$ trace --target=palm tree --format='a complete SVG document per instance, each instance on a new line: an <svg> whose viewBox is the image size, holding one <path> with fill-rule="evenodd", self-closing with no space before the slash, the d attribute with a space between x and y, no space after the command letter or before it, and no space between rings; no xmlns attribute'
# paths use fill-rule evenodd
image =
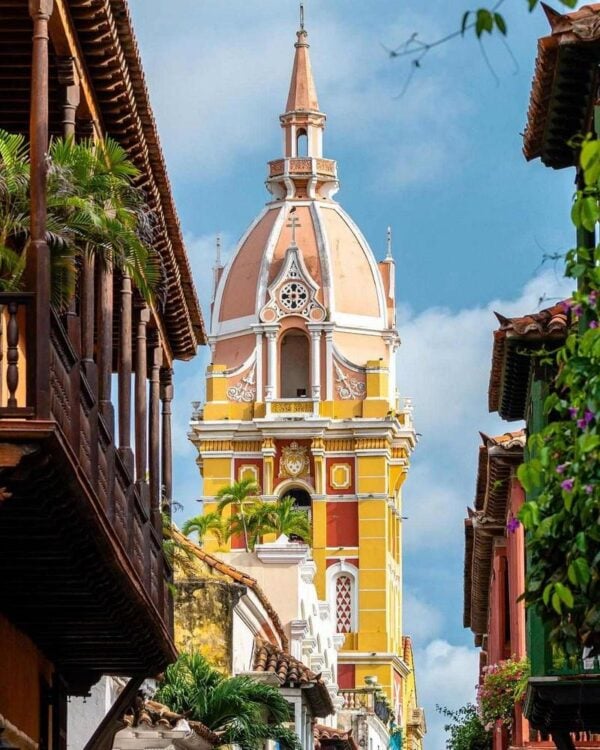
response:
<svg viewBox="0 0 600 750"><path fill-rule="evenodd" d="M212 533L216 538L219 545L222 541L224 532L223 523L223 519L220 513L214 511L205 514L192 517L183 523L182 528L183 534L188 537L192 534L196 533L198 546L202 547L205 537L208 533Z"/></svg>
<svg viewBox="0 0 600 750"><path fill-rule="evenodd" d="M220 733L224 744L238 744L244 750L258 750L267 739L277 740L286 747L300 749L298 737L284 725L290 721L290 706L277 687L254 681L246 676L227 677L216 670L199 653L182 653L174 664L166 668L164 679L155 697L175 712L186 715L190 720L200 722L215 732Z"/></svg>
<svg viewBox="0 0 600 750"><path fill-rule="evenodd" d="M297 536L303 541L308 543L311 538L311 525L307 512L296 507L294 498L290 496L285 496L272 503L268 503L268 512L266 516L267 527L264 533L273 533L278 537L283 534L288 537Z"/></svg>
<svg viewBox="0 0 600 750"><path fill-rule="evenodd" d="M286 496L273 502L269 501L257 500L247 505L243 518L240 513L233 513L226 523L226 534L227 538L244 530L247 534L248 548L252 551L258 542L267 534L273 534L277 537L284 535L288 537L298 537L304 541L309 542L311 537L311 525L307 513L296 507L294 497Z"/></svg>
<svg viewBox="0 0 600 750"><path fill-rule="evenodd" d="M52 302L59 309L65 309L74 295L79 257L99 257L104 264L114 266L131 276L139 292L149 301L159 278L159 259L152 247L152 218L141 193L134 183L139 174L122 147L110 138L100 143L87 142L75 143L73 139L58 139L50 143L47 182L47 240L50 248L52 269ZM20 290L29 242L29 191L30 169L27 144L23 136L12 134L0 129L0 291L15 291Z"/></svg>
<svg viewBox="0 0 600 750"><path fill-rule="evenodd" d="M256 481L252 479L243 479L220 489L216 497L218 502L217 509L217 513L222 516L225 508L232 506L237 509L233 511L231 518L236 520L231 520L230 524L237 524L244 535L245 545L245 550L249 552L248 530L246 522L246 514L250 507L260 501L259 495L260 489Z"/></svg>

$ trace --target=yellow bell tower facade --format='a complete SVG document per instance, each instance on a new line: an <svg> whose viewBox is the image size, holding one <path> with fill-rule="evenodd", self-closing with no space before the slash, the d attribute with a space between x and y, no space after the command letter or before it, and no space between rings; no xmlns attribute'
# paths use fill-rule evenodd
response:
<svg viewBox="0 0 600 750"><path fill-rule="evenodd" d="M297 34L291 84L285 113L280 117L283 134L283 157L269 162L267 185L271 198L240 241L230 264L216 267L210 342L213 360L207 371L206 403L193 414L190 435L197 448L206 513L214 509L215 496L222 487L244 478L256 479L266 500L292 495L311 515L313 531L311 543L320 598L328 602L345 643L339 655L337 682L342 692L364 687L366 678L374 678L388 697L397 723L404 728L406 749L419 750L424 727L417 704L411 646L402 629L402 489L415 441L410 402L396 396L395 358L399 342L395 316L394 265L389 232L386 257L378 263L362 233L333 197L338 189L337 162L323 157L323 138L326 116L320 111L310 63L307 33L302 24Z"/></svg>

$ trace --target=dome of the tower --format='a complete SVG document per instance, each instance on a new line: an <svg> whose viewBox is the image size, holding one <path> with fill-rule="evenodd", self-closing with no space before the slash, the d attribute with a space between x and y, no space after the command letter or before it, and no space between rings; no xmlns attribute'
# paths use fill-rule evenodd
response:
<svg viewBox="0 0 600 750"><path fill-rule="evenodd" d="M300 325L309 329L311 324L329 324L335 352L341 360L362 368L368 360L388 359L388 345L382 333L394 334L393 260L390 253L380 264L357 226L333 197L338 187L336 162L322 156L323 133L326 117L320 112L309 58L306 30L298 31L292 78L285 112L280 118L284 134L284 157L269 163L267 186L272 198L241 239L231 262L225 270L218 267L212 314L213 361L223 365L230 371L240 368L253 354L255 347L254 327L278 324L281 330Z"/></svg>

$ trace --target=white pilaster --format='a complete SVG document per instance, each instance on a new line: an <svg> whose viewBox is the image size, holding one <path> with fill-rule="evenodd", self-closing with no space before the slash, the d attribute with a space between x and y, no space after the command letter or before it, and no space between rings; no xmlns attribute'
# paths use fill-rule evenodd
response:
<svg viewBox="0 0 600 750"><path fill-rule="evenodd" d="M322 327L309 324L307 325L311 339L311 397L315 400L320 400L321 396L321 341Z"/></svg>
<svg viewBox="0 0 600 750"><path fill-rule="evenodd" d="M263 331L262 327L257 326L253 328L256 336L255 352L256 350L256 402L263 402Z"/></svg>
<svg viewBox="0 0 600 750"><path fill-rule="evenodd" d="M333 355L333 326L324 329L325 335L325 362L326 382L325 386L326 392L326 401L333 401L333 372L334 368Z"/></svg>

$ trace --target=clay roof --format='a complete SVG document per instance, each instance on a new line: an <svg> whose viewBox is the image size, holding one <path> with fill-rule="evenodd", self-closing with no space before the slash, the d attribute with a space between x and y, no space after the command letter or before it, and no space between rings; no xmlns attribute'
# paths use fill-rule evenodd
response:
<svg viewBox="0 0 600 750"><path fill-rule="evenodd" d="M591 106L594 96L594 87L597 83L597 67L600 60L600 4L591 4L565 16L543 5L551 27L551 33L539 40L527 122L524 135L524 154L528 160L540 157L545 165L557 168L573 165L575 161L574 151L566 143L574 136L589 130Z"/></svg>
<svg viewBox="0 0 600 750"><path fill-rule="evenodd" d="M142 187L150 205L157 215L157 246L166 272L167 290L163 314L175 356L186 360L195 354L197 345L206 341L204 323L195 288L155 122L127 0L110 0L92 3L88 0L69 0L69 8L95 89L107 134L121 142L142 174Z"/></svg>
<svg viewBox="0 0 600 750"><path fill-rule="evenodd" d="M553 306L532 314L520 317L508 318L496 313L500 326L494 333L493 351L488 393L489 411L498 411L501 417L508 420L523 419L532 360L523 350L538 347L543 344L548 345L558 344L566 338L572 318L564 301Z"/></svg>
<svg viewBox="0 0 600 750"><path fill-rule="evenodd" d="M330 694L320 674L316 674L300 661L288 653L261 639L257 638L255 642L253 665L253 671L261 673L270 673L277 676L282 686L289 688L313 686L307 691L306 696L314 716L324 717L333 713L334 709Z"/></svg>
<svg viewBox="0 0 600 750"><path fill-rule="evenodd" d="M189 720L185 715L173 711L161 703L151 700L144 700L138 697L135 703L123 716L123 721L126 727L132 728L149 729L153 728L163 731L171 731L177 728L189 728L197 735L213 746L221 745L221 737L202 723ZM186 723L182 727L182 722Z"/></svg>
<svg viewBox="0 0 600 750"><path fill-rule="evenodd" d="M284 649L288 647L288 640L279 616L256 580L252 577L210 554L194 543L179 531L174 528L173 535L174 540L185 547L192 555L212 569L226 576L237 583L247 587L252 590L268 614L277 633L281 640L281 644Z"/></svg>
<svg viewBox="0 0 600 750"><path fill-rule="evenodd" d="M352 735L352 729L344 731L318 724L315 724L313 728L314 736L314 744L315 750L322 750L325 748L334 748L337 750L360 750Z"/></svg>
<svg viewBox="0 0 600 750"><path fill-rule="evenodd" d="M479 637L487 631L489 586L492 564L494 536L505 536L510 492L511 479L516 468L522 461L526 438L524 429L494 437L489 437L481 433L482 443L479 452L479 463L475 499L475 511L469 508L465 526L464 586L463 621L464 627L469 627Z"/></svg>
<svg viewBox="0 0 600 750"><path fill-rule="evenodd" d="M297 33L296 49L290 86L286 107L286 112L301 110L309 110L318 111L319 107L309 54L309 46L307 42L307 32L302 28Z"/></svg>

